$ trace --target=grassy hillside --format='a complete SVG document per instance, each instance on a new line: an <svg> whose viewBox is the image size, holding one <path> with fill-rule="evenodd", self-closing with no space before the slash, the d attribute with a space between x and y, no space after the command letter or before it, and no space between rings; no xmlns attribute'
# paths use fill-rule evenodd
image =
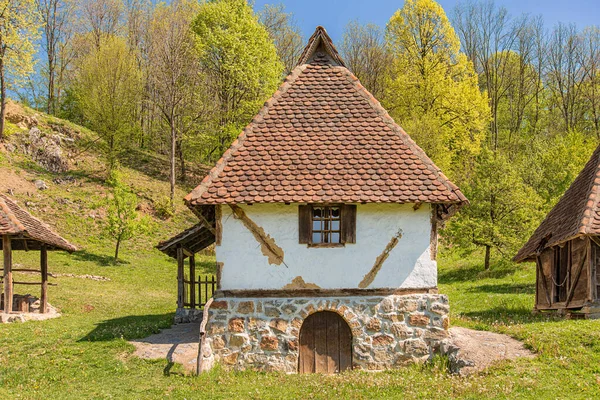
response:
<svg viewBox="0 0 600 400"><path fill-rule="evenodd" d="M59 286L50 288L50 302L61 309L63 317L52 320L19 324L0 325L0 398L50 399L109 398L129 399L156 398L396 398L600 398L600 321L565 321L532 315L534 284L534 266L495 262L491 271L484 271L480 256L464 258L442 249L439 264L440 291L450 296L452 324L506 333L522 340L540 355L535 359L502 363L482 373L467 377L448 375L441 360L433 364L380 373L352 372L337 376L268 374L251 372L226 373L217 369L199 377L184 375L181 367L168 365L166 361L145 361L132 356L133 348L126 340L146 336L170 325L175 307L175 263L153 248L156 243L195 222L194 217L178 201L176 217L166 221L156 218L152 212L153 204L168 194L168 184L163 175L166 160L141 152L129 152L124 162L126 182L139 194L142 210L153 218L154 228L146 235L124 245L122 264L112 266L113 243L103 234L106 187L103 182L102 165L93 151L85 151L74 159L69 172L54 175L42 169L29 157L19 152L0 149L0 191L12 190L20 204L49 223L61 234L82 249L72 255L55 252L49 255L50 272L101 275L111 281L97 281L66 277L50 279ZM61 121L81 134L75 150L84 150L94 139L93 133ZM15 252L14 261L25 266L38 264L38 253ZM200 265L204 273L212 270L214 259L203 255ZM33 182L40 179L47 183L48 190L37 190ZM13 125L10 143L16 143L20 129ZM190 187L178 187L177 197L181 198ZM40 126L50 118L39 114ZM30 275L19 279L33 279Z"/></svg>

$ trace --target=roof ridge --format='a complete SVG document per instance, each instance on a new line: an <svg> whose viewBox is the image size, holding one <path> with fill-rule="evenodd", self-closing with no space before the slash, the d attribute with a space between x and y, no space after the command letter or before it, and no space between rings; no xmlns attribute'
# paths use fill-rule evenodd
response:
<svg viewBox="0 0 600 400"><path fill-rule="evenodd" d="M276 91L264 104L260 111L242 131L209 172L199 185L184 197L184 201L190 205L195 203L194 199L199 199L208 188L214 179L218 177L234 154L243 144L247 136L253 129L255 123L261 122L270 109L290 87L298 77L306 68L306 63L295 67Z"/></svg>
<svg viewBox="0 0 600 400"><path fill-rule="evenodd" d="M395 133L397 133L409 148L428 168L450 191L456 194L460 201L468 203L468 199L464 195L457 186L446 177L441 170L427 155L409 135L395 121L377 99L365 88L357 77L348 69L343 67L347 75L349 75L358 93L362 95L377 112L377 114L381 117L383 122L387 124Z"/></svg>
<svg viewBox="0 0 600 400"><path fill-rule="evenodd" d="M325 46L326 50L336 63L343 67L347 67L346 66L331 38L328 34L324 27L319 25L309 39L307 44L304 49L298 61L297 66L308 63L308 61L314 52L318 48L318 44L322 42Z"/></svg>

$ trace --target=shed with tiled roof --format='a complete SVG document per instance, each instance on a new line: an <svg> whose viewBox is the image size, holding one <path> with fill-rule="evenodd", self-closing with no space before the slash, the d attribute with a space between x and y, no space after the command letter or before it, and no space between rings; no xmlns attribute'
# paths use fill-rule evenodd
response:
<svg viewBox="0 0 600 400"><path fill-rule="evenodd" d="M208 316L203 354L207 363L220 360L235 369L254 368L274 369L290 372L335 372L351 367L369 369L386 366L374 360L369 348L383 340L378 351L391 354L389 365L400 365L402 360L419 358L413 348L397 351L395 346L418 329L443 337L447 336L447 299L437 293L437 227L468 200L391 117L345 65L324 28L318 27L301 55L299 63L199 185L184 199L206 228L214 231L218 287ZM421 351L434 351L439 341L415 339ZM392 325L381 320L379 312L403 316ZM325 326L332 334L323 335Z"/></svg>
<svg viewBox="0 0 600 400"><path fill-rule="evenodd" d="M600 282L598 280L597 267L600 262L600 211L599 207L600 195L600 145L578 176L514 258L516 262L536 261L536 310L561 310L569 312L578 312L585 316L600 315L600 306L597 305Z"/></svg>
<svg viewBox="0 0 600 400"><path fill-rule="evenodd" d="M17 205L17 203L4 194L0 194L0 235L2 239L0 246L3 252L3 274L4 294L2 299L4 313L10 313L15 311L13 307L13 284L32 284L32 282L14 282L13 277L13 272L39 272L41 276L40 285L41 285L40 312L46 312L47 306L47 291L48 283L47 250L61 250L72 252L76 250L74 246L54 232L50 227ZM14 269L12 265L12 250L39 250L41 255L40 270L34 270Z"/></svg>

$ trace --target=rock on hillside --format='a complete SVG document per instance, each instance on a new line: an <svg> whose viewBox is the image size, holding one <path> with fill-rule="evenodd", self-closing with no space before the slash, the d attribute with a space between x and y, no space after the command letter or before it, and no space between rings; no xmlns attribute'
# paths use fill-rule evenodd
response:
<svg viewBox="0 0 600 400"><path fill-rule="evenodd" d="M45 118L41 118L40 114L29 115L23 107L16 103L8 101L6 120L15 126L11 136L11 142L4 146L9 153L18 150L28 155L40 166L50 172L61 173L69 170L69 160L75 146L75 142L80 136L80 132L76 130L50 121Z"/></svg>

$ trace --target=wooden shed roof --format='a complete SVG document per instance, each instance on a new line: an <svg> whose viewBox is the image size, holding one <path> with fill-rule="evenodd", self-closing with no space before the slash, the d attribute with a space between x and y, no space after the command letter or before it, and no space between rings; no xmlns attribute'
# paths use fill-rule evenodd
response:
<svg viewBox="0 0 600 400"><path fill-rule="evenodd" d="M215 237L211 230L207 228L203 221L167 240L160 242L156 247L157 249L173 258L177 258L177 248L181 247L191 254L194 254L206 248L215 242Z"/></svg>
<svg viewBox="0 0 600 400"><path fill-rule="evenodd" d="M297 66L249 125L242 132L208 175L185 199L189 206L244 203L301 203L324 202L362 203L435 203L451 205L466 203L466 199L457 186L450 181L401 127L397 125L380 104L345 66L325 30L319 26L310 39Z"/></svg>
<svg viewBox="0 0 600 400"><path fill-rule="evenodd" d="M578 176L539 226L526 244L522 247L514 258L515 262L525 261L533 259L538 251L544 248L559 244L583 235L600 235L600 210L598 206L600 199L600 146L599 146Z"/></svg>
<svg viewBox="0 0 600 400"><path fill-rule="evenodd" d="M50 227L21 208L12 200L4 194L0 194L0 236L9 235L13 242L12 246L13 250L38 250L44 243L49 250L59 249L71 252L76 251L76 247L52 231Z"/></svg>

